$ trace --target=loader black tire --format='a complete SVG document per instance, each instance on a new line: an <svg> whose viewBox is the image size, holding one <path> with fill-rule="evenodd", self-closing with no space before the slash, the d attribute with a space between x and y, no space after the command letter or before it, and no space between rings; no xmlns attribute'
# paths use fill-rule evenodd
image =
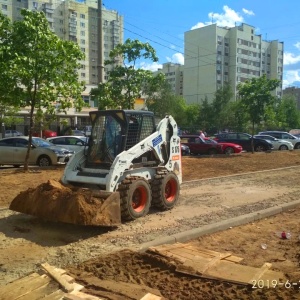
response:
<svg viewBox="0 0 300 300"><path fill-rule="evenodd" d="M128 221L136 219L145 216L149 211L151 204L152 196L151 189L149 183L145 179L138 177L132 177L122 181L118 188L120 194L121 206L121 217L123 221Z"/></svg>
<svg viewBox="0 0 300 300"><path fill-rule="evenodd" d="M161 171L155 177L151 185L152 189L152 202L154 206L162 210L168 210L173 208L177 203L179 199L180 186L178 178L173 172Z"/></svg>

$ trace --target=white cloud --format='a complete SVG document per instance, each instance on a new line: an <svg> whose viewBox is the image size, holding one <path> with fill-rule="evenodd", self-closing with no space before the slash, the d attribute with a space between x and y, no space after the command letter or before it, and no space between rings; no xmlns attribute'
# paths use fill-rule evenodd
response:
<svg viewBox="0 0 300 300"><path fill-rule="evenodd" d="M196 25L192 26L191 30L199 28L215 23L219 26L222 27L232 27L236 26L237 23L241 23L245 21L241 13L237 12L225 5L223 8L224 13L215 13L211 12L208 14L209 20L210 21L202 22L198 22ZM243 8L243 13L248 16L250 15L254 15L254 12Z"/></svg>
<svg viewBox="0 0 300 300"><path fill-rule="evenodd" d="M255 15L253 11L248 10L244 8L241 10L245 13L243 14L250 15Z"/></svg>
<svg viewBox="0 0 300 300"><path fill-rule="evenodd" d="M283 88L294 85L294 82L300 82L300 70L289 70L291 71L286 71L284 76L283 83Z"/></svg>
<svg viewBox="0 0 300 300"><path fill-rule="evenodd" d="M162 67L162 64L160 64L156 62L149 63L143 62L140 63L140 68L145 70L149 70L153 72L158 70L159 69L163 68Z"/></svg>
<svg viewBox="0 0 300 300"><path fill-rule="evenodd" d="M171 49L176 49L176 46L172 44L170 46Z"/></svg>
<svg viewBox="0 0 300 300"><path fill-rule="evenodd" d="M296 55L292 53L288 52L287 52L285 53L284 54L284 65L288 65L295 64L299 62L300 62L300 55Z"/></svg>
<svg viewBox="0 0 300 300"><path fill-rule="evenodd" d="M300 42L298 42L295 44L294 45L298 50L300 50Z"/></svg>
<svg viewBox="0 0 300 300"><path fill-rule="evenodd" d="M183 65L184 63L184 55L181 53L177 53L173 54L171 58L169 57L167 57L167 59L169 62L178 63Z"/></svg>

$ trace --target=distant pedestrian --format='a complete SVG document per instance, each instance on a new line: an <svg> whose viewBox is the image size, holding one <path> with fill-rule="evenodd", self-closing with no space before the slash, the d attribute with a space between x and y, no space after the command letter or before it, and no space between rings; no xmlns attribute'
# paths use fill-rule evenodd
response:
<svg viewBox="0 0 300 300"><path fill-rule="evenodd" d="M205 133L204 135L203 131L200 131L199 133L199 137L203 139L205 138Z"/></svg>

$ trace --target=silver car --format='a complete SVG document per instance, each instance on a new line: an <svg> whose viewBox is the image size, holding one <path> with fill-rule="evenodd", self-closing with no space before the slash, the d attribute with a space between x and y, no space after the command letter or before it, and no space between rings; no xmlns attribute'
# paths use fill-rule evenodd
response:
<svg viewBox="0 0 300 300"><path fill-rule="evenodd" d="M287 140L293 144L295 150L296 149L300 149L300 138L298 138L295 136L287 132L281 131L266 131L262 132L259 132L259 135L270 135L276 138L284 140Z"/></svg>
<svg viewBox="0 0 300 300"><path fill-rule="evenodd" d="M31 165L37 165L43 167L58 164L66 163L69 159L75 152L68 150L61 147L55 146L41 138L33 137L31 147L30 154L28 162ZM0 165L10 165L19 166L24 164L27 151L29 137L25 136L6 138L0 140Z"/></svg>
<svg viewBox="0 0 300 300"><path fill-rule="evenodd" d="M19 136L23 136L24 134L16 130L5 130L5 137L10 137Z"/></svg>
<svg viewBox="0 0 300 300"><path fill-rule="evenodd" d="M287 140L278 139L274 137L273 136L260 134L261 135L256 135L253 137L258 138L259 138L270 141L273 145L274 146L274 150L293 150L294 148L294 144Z"/></svg>
<svg viewBox="0 0 300 300"><path fill-rule="evenodd" d="M74 136L71 135L67 136L62 136L47 138L46 141L48 141L55 145L60 146L73 151L76 153L84 148L88 143L88 137L82 136Z"/></svg>

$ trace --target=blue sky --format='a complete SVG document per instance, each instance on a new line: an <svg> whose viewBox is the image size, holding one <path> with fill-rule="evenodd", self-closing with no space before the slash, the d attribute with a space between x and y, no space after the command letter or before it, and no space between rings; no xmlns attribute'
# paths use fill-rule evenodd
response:
<svg viewBox="0 0 300 300"><path fill-rule="evenodd" d="M284 43L284 75L283 86L300 86L300 0L288 0L284 1L274 0L231 0L227 1L219 0L128 0L103 0L103 4L107 9L115 10L124 17L124 38L138 39L144 42L149 42L155 49L159 58L159 62L154 64L149 61L141 62L140 66L147 69L156 70L163 63L169 62L184 63L184 32L213 23L216 23L221 26L227 26L232 27L236 24L245 23L256 27L256 34L261 34L264 40L277 40Z"/></svg>

